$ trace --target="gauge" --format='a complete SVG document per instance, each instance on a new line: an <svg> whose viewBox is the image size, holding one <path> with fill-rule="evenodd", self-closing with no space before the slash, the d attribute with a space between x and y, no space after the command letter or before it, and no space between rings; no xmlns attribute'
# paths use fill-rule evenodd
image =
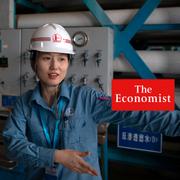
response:
<svg viewBox="0 0 180 180"><path fill-rule="evenodd" d="M77 46L81 47L86 45L88 41L88 37L87 34L81 31L77 32L73 35L73 43Z"/></svg>

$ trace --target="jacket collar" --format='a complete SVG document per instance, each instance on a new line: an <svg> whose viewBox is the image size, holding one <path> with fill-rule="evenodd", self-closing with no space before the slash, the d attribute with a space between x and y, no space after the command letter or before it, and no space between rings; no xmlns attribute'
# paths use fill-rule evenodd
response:
<svg viewBox="0 0 180 180"><path fill-rule="evenodd" d="M39 82L33 91L30 101L31 104L33 101L37 101L35 102L41 105L44 106L45 106L45 102L41 95L40 90L40 84ZM69 101L70 99L70 90L69 86L70 86L67 82L63 81L62 81L59 87L60 89L60 93L58 99L59 102L60 97L63 97Z"/></svg>

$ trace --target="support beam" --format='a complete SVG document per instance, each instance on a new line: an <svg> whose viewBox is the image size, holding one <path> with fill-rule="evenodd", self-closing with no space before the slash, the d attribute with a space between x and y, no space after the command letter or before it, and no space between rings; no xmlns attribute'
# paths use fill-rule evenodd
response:
<svg viewBox="0 0 180 180"><path fill-rule="evenodd" d="M147 0L145 4L144 5L134 17L130 23L126 26L124 30L121 30L123 29L117 27L109 18L104 11L99 5L96 0L83 0L84 4L88 7L91 12L96 18L100 23L102 26L106 26L111 27L114 31L114 58L119 57L120 54L124 54L127 58L127 59L132 66L137 72L140 76L142 78L149 79L153 79L157 78L155 76L142 60L141 58L136 52L130 44L129 42L134 35L136 34L148 17L152 12L159 4L161 0L154 0L152 4L152 0Z"/></svg>
<svg viewBox="0 0 180 180"><path fill-rule="evenodd" d="M143 78L144 79L153 79L157 78L155 76L149 69L141 58L129 43L126 43L126 46L124 46L124 55L133 68L138 72L139 76Z"/></svg>
<svg viewBox="0 0 180 180"><path fill-rule="evenodd" d="M144 23L151 14L154 9L160 4L160 0L147 0L140 10L139 10L133 18L129 23L125 29L124 28L123 35L126 37L127 41L130 41L132 38L139 30Z"/></svg>

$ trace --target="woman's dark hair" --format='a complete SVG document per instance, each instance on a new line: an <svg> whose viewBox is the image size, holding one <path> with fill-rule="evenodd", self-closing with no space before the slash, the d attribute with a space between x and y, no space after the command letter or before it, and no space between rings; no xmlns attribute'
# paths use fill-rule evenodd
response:
<svg viewBox="0 0 180 180"><path fill-rule="evenodd" d="M35 62L37 54L37 51L33 50L31 51L30 52L30 60L31 66L34 72L36 72L35 67Z"/></svg>

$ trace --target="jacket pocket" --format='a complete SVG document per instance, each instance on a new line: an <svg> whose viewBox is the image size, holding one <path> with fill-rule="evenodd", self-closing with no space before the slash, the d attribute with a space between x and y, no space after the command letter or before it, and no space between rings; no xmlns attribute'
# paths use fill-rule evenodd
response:
<svg viewBox="0 0 180 180"><path fill-rule="evenodd" d="M93 164L93 162L98 161L97 148L97 138L96 131L97 133L96 126L94 126L90 123L85 120L87 120L85 116L81 116L75 117L76 116L69 118L67 123L62 129L64 144L65 145L64 148L67 149L71 149L83 152L87 151L90 152L90 155L85 157L83 159L91 164Z"/></svg>
<svg viewBox="0 0 180 180"><path fill-rule="evenodd" d="M61 129L60 129L63 139L65 147L66 148L72 148L74 144L78 144L80 141L80 132L85 120L85 118L80 116L75 115L77 116L72 116L64 119L62 123L61 124Z"/></svg>

